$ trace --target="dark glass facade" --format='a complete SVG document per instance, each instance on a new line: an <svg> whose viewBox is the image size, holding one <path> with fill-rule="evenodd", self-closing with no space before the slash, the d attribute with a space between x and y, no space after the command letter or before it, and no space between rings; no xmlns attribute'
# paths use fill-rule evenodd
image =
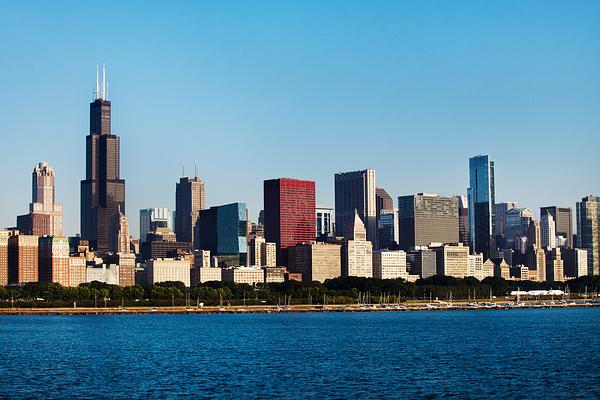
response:
<svg viewBox="0 0 600 400"><path fill-rule="evenodd" d="M469 212L469 230L471 237L470 245L472 251L484 254L484 260L496 257L494 208L495 200L494 162L490 160L488 155L479 155L469 159L469 166L470 186L468 190Z"/></svg>
<svg viewBox="0 0 600 400"><path fill-rule="evenodd" d="M247 261L247 209L245 203L234 203L225 205L212 207L206 210L201 210L196 224L195 237L195 248L202 250L210 250L212 255L221 256L236 256L239 261L237 265L245 265Z"/></svg>
<svg viewBox="0 0 600 400"><path fill-rule="evenodd" d="M120 211L125 214L125 181L120 178L120 138L110 132L111 128L111 104L109 100L97 99L90 104L90 133L86 138L86 179L81 182L81 238L88 240L92 248L101 251L109 249L111 228L114 217Z"/></svg>

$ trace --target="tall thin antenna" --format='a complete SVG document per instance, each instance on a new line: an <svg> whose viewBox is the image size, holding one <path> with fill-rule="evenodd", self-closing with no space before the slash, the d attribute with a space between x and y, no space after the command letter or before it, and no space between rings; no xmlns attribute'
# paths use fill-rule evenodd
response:
<svg viewBox="0 0 600 400"><path fill-rule="evenodd" d="M96 86L94 96L95 94L95 99L98 99L99 93L99 78L98 63L96 66Z"/></svg>
<svg viewBox="0 0 600 400"><path fill-rule="evenodd" d="M106 92L106 65L107 64L103 63L102 72L102 96L101 96L103 100L106 100L105 94Z"/></svg>
<svg viewBox="0 0 600 400"><path fill-rule="evenodd" d="M185 177L185 165L186 164L182 163L182 177Z"/></svg>
<svg viewBox="0 0 600 400"><path fill-rule="evenodd" d="M104 99L108 101L109 100L108 93L109 86L109 82L107 80L106 85L106 99Z"/></svg>
<svg viewBox="0 0 600 400"><path fill-rule="evenodd" d="M194 165L195 171L195 176L196 178L198 177L198 173L197 164L195 161Z"/></svg>

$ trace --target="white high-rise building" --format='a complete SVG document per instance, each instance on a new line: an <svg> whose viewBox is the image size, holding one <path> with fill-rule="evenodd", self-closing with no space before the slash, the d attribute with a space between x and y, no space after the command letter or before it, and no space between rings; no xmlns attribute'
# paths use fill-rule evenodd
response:
<svg viewBox="0 0 600 400"><path fill-rule="evenodd" d="M366 239L367 235L365 227L359 215L355 211L354 222L346 229L347 237L344 241L342 247L342 276L367 277L373 277L373 268L372 243Z"/></svg>
<svg viewBox="0 0 600 400"><path fill-rule="evenodd" d="M550 213L547 212L541 215L540 225L541 245L544 248L548 248L552 249L556 248L556 237L555 224L554 219Z"/></svg>

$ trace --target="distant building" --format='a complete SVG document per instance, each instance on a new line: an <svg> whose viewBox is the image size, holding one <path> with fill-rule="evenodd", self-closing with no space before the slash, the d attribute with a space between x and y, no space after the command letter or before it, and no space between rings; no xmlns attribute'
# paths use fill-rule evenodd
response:
<svg viewBox="0 0 600 400"><path fill-rule="evenodd" d="M386 250L373 250L373 277L379 279L394 279L401 278L406 279L408 275L406 261L406 253L401 250L394 251Z"/></svg>
<svg viewBox="0 0 600 400"><path fill-rule="evenodd" d="M39 282L48 283L57 283L66 287L70 286L70 270L69 247L68 239L64 237L57 237L45 236L38 239L38 268Z"/></svg>
<svg viewBox="0 0 600 400"><path fill-rule="evenodd" d="M536 270L536 276L538 281L542 282L546 280L546 254L544 250L539 247L529 247L526 252L526 266L531 270Z"/></svg>
<svg viewBox="0 0 600 400"><path fill-rule="evenodd" d="M300 244L289 248L289 266L288 270L292 273L297 273L302 274L303 281L314 281L323 282L328 279L333 279L341 276L341 253L339 244L319 243L312 242Z"/></svg>
<svg viewBox="0 0 600 400"><path fill-rule="evenodd" d="M495 258L494 260L493 258L494 266L494 276L496 277L500 277L504 279L509 280L511 279L510 270L510 266L506 263L504 259L499 259Z"/></svg>
<svg viewBox="0 0 600 400"><path fill-rule="evenodd" d="M469 254L469 248L462 245L461 243L457 245L443 245L430 248L436 252L436 274L460 278L468 277L469 262L468 258Z"/></svg>
<svg viewBox="0 0 600 400"><path fill-rule="evenodd" d="M63 215L63 205L55 202L55 174L53 168L45 162L40 162L34 169L32 175L32 202L29 206L29 214L17 217L17 225L21 233L42 236L61 236L63 225L62 219Z"/></svg>
<svg viewBox="0 0 600 400"><path fill-rule="evenodd" d="M502 237L506 235L505 229L505 216L508 211L514 208L518 208L518 202L502 202L500 203L494 203L494 214L496 233L497 236Z"/></svg>
<svg viewBox="0 0 600 400"><path fill-rule="evenodd" d="M503 224L504 228L504 234L503 234L507 249L512 248L515 240L518 237L527 235L529 225L533 218L533 214L531 210L527 208L512 208L504 213L504 220Z"/></svg>
<svg viewBox="0 0 600 400"><path fill-rule="evenodd" d="M577 235L578 247L586 249L588 253L588 275L600 275L600 209L599 210L600 197L590 195L582 198L581 202L577 202L576 206L577 216Z"/></svg>
<svg viewBox="0 0 600 400"><path fill-rule="evenodd" d="M469 216L468 201L466 196L458 196L458 203L459 235L459 242L464 244L465 246L469 246Z"/></svg>
<svg viewBox="0 0 600 400"><path fill-rule="evenodd" d="M21 284L34 282L38 282L39 278L38 273L38 236L18 234L8 237L8 284Z"/></svg>
<svg viewBox="0 0 600 400"><path fill-rule="evenodd" d="M8 284L8 240L10 235L9 231L5 230L0 230L0 286L7 286Z"/></svg>
<svg viewBox="0 0 600 400"><path fill-rule="evenodd" d="M192 288L200 284L213 281L222 281L222 269L213 267L195 267L190 270L191 276L191 282Z"/></svg>
<svg viewBox="0 0 600 400"><path fill-rule="evenodd" d="M191 242L193 245L195 228L200 210L206 209L205 186L201 179L198 176L192 177L181 177L179 181L176 185L176 200L175 223L175 231L178 242Z"/></svg>
<svg viewBox="0 0 600 400"><path fill-rule="evenodd" d="M211 207L208 209L200 211L198 220L196 224L196 230L195 249L210 250L212 255L219 257L221 259L225 256L229 256L232 260L231 264L235 266L243 265L247 264L247 239L246 235L247 215L246 203L232 203L224 205Z"/></svg>
<svg viewBox="0 0 600 400"><path fill-rule="evenodd" d="M264 275L264 283L281 283L285 282L285 279L287 272L286 268L282 267L263 267Z"/></svg>
<svg viewBox="0 0 600 400"><path fill-rule="evenodd" d="M141 248L141 258L142 262L152 259L168 258L176 253L180 251L192 252L192 242L175 242L164 240L154 240L156 241L143 242Z"/></svg>
<svg viewBox="0 0 600 400"><path fill-rule="evenodd" d="M239 267L233 267L227 268L222 270L222 280L225 282L232 282L238 284L242 284L255 285L260 283L264 283L264 274L263 269L259 267L254 267L243 266Z"/></svg>
<svg viewBox="0 0 600 400"><path fill-rule="evenodd" d="M378 221L378 229L379 247L382 249L390 248L398 244L399 240L399 230L398 209L393 209L391 210L381 210Z"/></svg>
<svg viewBox="0 0 600 400"><path fill-rule="evenodd" d="M130 254L130 242L129 227L127 217L120 210L114 215L110 235L110 250L114 253Z"/></svg>
<svg viewBox="0 0 600 400"><path fill-rule="evenodd" d="M482 270L483 266L483 256L480 252L475 254L468 254L468 271L467 276L475 277L476 271L481 270Z"/></svg>
<svg viewBox="0 0 600 400"><path fill-rule="evenodd" d="M565 279L570 278L568 279L584 276L588 274L588 270L587 251L584 249L576 249L565 247L561 248L561 255L563 263Z"/></svg>
<svg viewBox="0 0 600 400"><path fill-rule="evenodd" d="M94 266L87 266L86 271L86 282L90 283L95 281L112 285L119 285L119 266L115 264L97 264Z"/></svg>
<svg viewBox="0 0 600 400"><path fill-rule="evenodd" d="M408 251L416 246L426 246L432 243L442 243L446 244L459 242L458 197L444 197L436 194L418 193L418 195L398 196L399 241L400 248Z"/></svg>
<svg viewBox="0 0 600 400"><path fill-rule="evenodd" d="M333 209L328 207L320 206L316 206L316 237L323 236L331 236L334 234L333 227Z"/></svg>
<svg viewBox="0 0 600 400"><path fill-rule="evenodd" d="M146 236L149 232L153 231L157 228L166 228L173 232L175 228L173 213L167 208L148 208L146 209L141 209L140 212L139 239L143 242L147 240Z"/></svg>
<svg viewBox="0 0 600 400"><path fill-rule="evenodd" d="M335 188L335 226L336 236L346 236L345 229L353 224L354 216L356 211L365 225L367 236L367 240L371 242L376 249L378 246L377 239L376 174L374 170L368 169L366 170L340 173L336 173L334 178Z"/></svg>
<svg viewBox="0 0 600 400"><path fill-rule="evenodd" d="M81 284L86 283L86 258L78 256L69 256L69 287L77 287Z"/></svg>
<svg viewBox="0 0 600 400"><path fill-rule="evenodd" d="M408 272L412 275L417 275L423 278L427 278L436 275L437 271L437 267L436 252L428 249L416 249L407 254L407 266Z"/></svg>
<svg viewBox="0 0 600 400"><path fill-rule="evenodd" d="M571 207L557 206L540 207L540 215L547 213L551 215L555 223L555 232L556 236L565 238L566 246L570 248L574 248L573 237L573 222L572 211Z"/></svg>
<svg viewBox="0 0 600 400"><path fill-rule="evenodd" d="M550 247L546 254L546 282L564 282L564 265L562 260L560 248L556 248L552 249Z"/></svg>
<svg viewBox="0 0 600 400"><path fill-rule="evenodd" d="M468 190L469 208L469 229L471 237L470 243L472 252L483 253L485 259L490 258L495 256L496 249L495 240L495 219L494 215L495 193L494 168L494 162L490 160L488 155L479 155L469 159L469 166L470 186Z"/></svg>
<svg viewBox="0 0 600 400"><path fill-rule="evenodd" d="M350 226L346 228L346 239L344 239L341 250L342 252L342 276L366 277L369 278L373 277L373 268L372 243L366 240L366 230L364 225L358 214L359 213L355 213L355 217Z"/></svg>
<svg viewBox="0 0 600 400"><path fill-rule="evenodd" d="M494 275L494 263L489 259L488 258L481 266L481 270L478 269L478 264L476 264L476 267L473 276L477 279L481 281L488 277L493 277Z"/></svg>
<svg viewBox="0 0 600 400"><path fill-rule="evenodd" d="M264 204L265 238L267 242L276 243L278 260L277 265L283 266L287 265L287 248L296 244L314 241L316 229L315 208L316 198L314 181L281 178L264 181Z"/></svg>
<svg viewBox="0 0 600 400"><path fill-rule="evenodd" d="M190 279L191 275L190 266L186 260L169 258L165 258L161 259L151 260L146 261L145 270L148 285L153 285L157 283L168 282L183 282L186 287L190 287Z"/></svg>
<svg viewBox="0 0 600 400"><path fill-rule="evenodd" d="M549 248L553 249L557 247L556 242L555 221L550 213L547 212L541 215L540 224L541 246L544 248Z"/></svg>
<svg viewBox="0 0 600 400"><path fill-rule="evenodd" d="M119 286L123 287L134 286L135 284L135 280L136 258L135 254L125 253L120 253L117 255L119 270Z"/></svg>

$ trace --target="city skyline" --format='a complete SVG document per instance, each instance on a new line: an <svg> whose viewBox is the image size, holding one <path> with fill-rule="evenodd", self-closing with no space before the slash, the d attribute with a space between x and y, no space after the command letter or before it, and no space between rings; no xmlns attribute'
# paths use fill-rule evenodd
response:
<svg viewBox="0 0 600 400"><path fill-rule="evenodd" d="M121 139L121 177L127 181L127 214L132 234L138 232L138 210L156 207L175 209L175 186L184 162L189 175L196 160L200 177L206 184L207 206L246 202L253 221L262 207L262 180L280 177L316 180L317 204L334 207L334 173L366 169L377 170L377 185L394 197L422 192L465 195L468 184L468 157L486 153L496 162L496 202L513 201L531 209L538 220L541 206L564 205L575 209L575 202L590 194L598 195L600 163L592 150L598 147L600 93L597 89L600 23L578 8L544 7L544 18L534 19L535 7L509 11L495 4L470 8L476 22L457 20L463 8L442 6L422 21L423 27L410 23L410 17L433 11L425 5L382 5L381 10L370 10L374 25L361 18L362 7L354 3L337 22L331 5L315 8L322 17L297 32L287 27L295 11L308 18L309 11L292 5L274 7L256 21L244 16L242 5L231 17L246 31L254 32L246 41L211 24L211 16L224 13L224 9L193 6L189 14L199 18L200 24L183 16L185 10L175 7L159 18L160 7L150 7L150 20L164 22L151 29L135 18L129 27L116 20L114 31L95 39L82 34L100 26L100 22L84 17L96 8L79 4L63 15L43 7L2 5L3 14L30 13L30 18L18 29L10 18L3 18L0 30L8 38L5 56L13 61L0 79L5 95L0 101L3 111L0 132L7 141L0 154L6 188L0 213L1 226L15 226L14 216L26 213L30 197L30 167L46 160L56 171L56 202L64 205L64 235L79 233L79 183L84 177L88 103L93 97L95 64L107 62L113 113L112 129ZM170 43L159 36L178 20L197 37L210 36L199 42ZM133 33L139 27L178 60L172 61L155 53L143 37L133 35L130 43L122 44L119 37ZM514 17L514 32L506 32L504 23L496 21L477 38L470 36L482 22L489 22L488 6L503 18ZM72 31L46 28L46 12L73 21ZM442 34L434 25L447 18L446 35L462 41L464 47L441 40ZM307 50L301 38L315 51L302 59L314 62L301 70L295 66L298 55ZM549 167L547 155L565 151L566 163ZM519 45L504 47L499 37L520 35ZM282 19L257 31L251 29L276 16ZM352 35L354 24L360 23L364 37ZM384 33L375 28L376 23L391 22ZM140 45L135 57L128 56L128 49ZM273 32L281 33L282 41L270 41ZM131 11L132 5L115 6L121 12ZM32 28L29 35L14 36L25 28ZM23 51L32 43L39 52ZM51 54L60 62L43 62ZM510 77L499 73L505 70L515 72ZM371 139L365 152L364 135ZM337 49L336 57L329 57L331 48ZM566 57L555 58L557 49ZM181 29L174 36L182 39Z"/></svg>

